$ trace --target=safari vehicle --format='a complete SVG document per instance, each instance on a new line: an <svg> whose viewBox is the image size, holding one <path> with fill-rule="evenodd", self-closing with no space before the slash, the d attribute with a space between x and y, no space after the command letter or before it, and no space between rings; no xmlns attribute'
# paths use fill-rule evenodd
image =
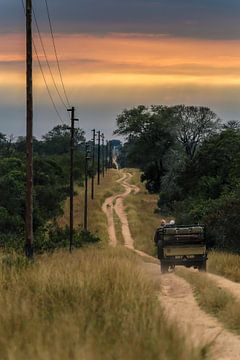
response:
<svg viewBox="0 0 240 360"><path fill-rule="evenodd" d="M197 225L185 226L175 226L166 225L157 229L154 240L158 248L158 257L160 261L161 271L163 273L167 272L170 268L174 269L175 266L181 265L187 267L193 267L199 269L199 271L206 271L207 251L205 230L204 226Z"/></svg>

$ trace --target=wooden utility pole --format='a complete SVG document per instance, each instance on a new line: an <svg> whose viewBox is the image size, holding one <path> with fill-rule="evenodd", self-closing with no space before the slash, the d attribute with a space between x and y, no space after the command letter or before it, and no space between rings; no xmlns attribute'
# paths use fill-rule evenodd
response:
<svg viewBox="0 0 240 360"><path fill-rule="evenodd" d="M110 140L109 153L109 167L112 168L113 166L113 158L112 147L112 143Z"/></svg>
<svg viewBox="0 0 240 360"><path fill-rule="evenodd" d="M100 185L100 180L101 164L101 132L99 131L97 132L98 136L98 185Z"/></svg>
<svg viewBox="0 0 240 360"><path fill-rule="evenodd" d="M106 141L105 156L105 165L106 173L108 170L108 152L109 142L107 139Z"/></svg>
<svg viewBox="0 0 240 360"><path fill-rule="evenodd" d="M92 201L94 198L94 187L95 183L94 185L95 177L95 143L96 135L96 131L94 128L92 131L93 135L92 142L92 176L91 197Z"/></svg>
<svg viewBox="0 0 240 360"><path fill-rule="evenodd" d="M72 113L71 114L71 125L70 130L71 134L70 139L70 195L70 215L69 213L70 220L70 237L69 241L70 241L69 247L69 251L72 252L73 242L74 222L74 155L75 135L75 121L79 121L75 118L75 109L73 106L72 108L67 110Z"/></svg>
<svg viewBox="0 0 240 360"><path fill-rule="evenodd" d="M26 234L25 253L27 257L31 258L33 255L33 104L32 81L32 0L26 0L26 99L27 112L26 127L26 159L27 163L26 170L27 175L26 184L26 218L25 220Z"/></svg>
<svg viewBox="0 0 240 360"><path fill-rule="evenodd" d="M103 132L101 136L102 140L102 172L104 178L105 175L105 137Z"/></svg>
<svg viewBox="0 0 240 360"><path fill-rule="evenodd" d="M88 229L88 161L90 160L89 151L89 146L86 142L85 151L85 193L84 210L84 230L87 231Z"/></svg>

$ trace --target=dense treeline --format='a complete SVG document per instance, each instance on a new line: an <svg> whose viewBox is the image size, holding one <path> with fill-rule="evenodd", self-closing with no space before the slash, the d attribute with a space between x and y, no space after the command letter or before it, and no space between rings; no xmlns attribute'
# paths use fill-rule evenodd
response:
<svg viewBox="0 0 240 360"><path fill-rule="evenodd" d="M143 172L142 178L149 192L159 193L158 211L166 215L170 214L175 216L178 223L182 224L197 223L202 223L207 226L208 238L214 241L216 247L229 250L240 251L240 224L238 216L240 209L240 126L238 122L232 121L224 124L210 108L180 105L172 107L162 106L153 106L149 107L141 106L127 110L118 116L116 133L125 136L127 140L120 157L121 166L131 166L140 167Z"/></svg>
<svg viewBox="0 0 240 360"><path fill-rule="evenodd" d="M36 250L42 250L53 249L57 247L67 246L68 240L68 229L60 229L56 220L63 212L62 208L63 203L69 195L69 152L70 136L68 127L64 125L55 127L40 140L34 139L33 145L34 149L34 222L35 245ZM23 248L24 238L25 210L25 200L26 164L25 153L26 145L25 138L20 137L15 141L8 139L5 135L0 133L0 242L0 247L6 247ZM76 149L75 156L74 177L76 182L82 184L84 173L84 145L85 139L83 130L77 129L75 135L75 145ZM83 241L93 241L98 240L93 236L84 234L81 230L75 232L75 245L80 246Z"/></svg>

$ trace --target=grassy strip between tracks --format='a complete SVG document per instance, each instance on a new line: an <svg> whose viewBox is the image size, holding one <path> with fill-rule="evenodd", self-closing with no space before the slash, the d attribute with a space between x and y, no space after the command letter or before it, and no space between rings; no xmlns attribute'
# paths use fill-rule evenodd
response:
<svg viewBox="0 0 240 360"><path fill-rule="evenodd" d="M206 274L196 272L183 269L177 269L176 274L185 279L192 287L197 301L202 309L214 316L227 328L235 333L240 334L240 302L229 292L221 288L212 280L208 278Z"/></svg>
<svg viewBox="0 0 240 360"><path fill-rule="evenodd" d="M113 217L115 229L115 232L118 244L123 245L124 245L124 238L122 232L122 224L120 220L115 211L113 211Z"/></svg>
<svg viewBox="0 0 240 360"><path fill-rule="evenodd" d="M23 360L27 359L46 360L75 360L79 359L92 360L112 359L119 360L145 360L149 359L170 360L198 360L206 358L207 347L201 346L193 348L189 346L180 329L176 324L170 325L164 316L163 311L156 295L156 285L147 280L141 266L137 256L122 248L110 248L102 249L90 248L76 251L72 254L62 251L54 254L41 256L33 263L26 263L26 259L13 256L3 256L0 260L0 274L1 278L0 287L1 294L0 301L0 360Z"/></svg>
<svg viewBox="0 0 240 360"><path fill-rule="evenodd" d="M142 183L140 181L140 171L136 169L127 169L133 176L131 180L131 183L138 186L140 190L138 194L130 194L124 201L126 208L130 230L134 239L136 249L143 251L151 255L156 255L156 250L153 240L154 234L156 229L160 224L162 217L154 211L157 207L158 195L154 194L154 195L149 194Z"/></svg>
<svg viewBox="0 0 240 360"><path fill-rule="evenodd" d="M234 254L223 252L211 252L210 254L209 252L208 268L209 272L211 272L215 274L223 276L231 280L236 282L240 282L240 256L236 254Z"/></svg>

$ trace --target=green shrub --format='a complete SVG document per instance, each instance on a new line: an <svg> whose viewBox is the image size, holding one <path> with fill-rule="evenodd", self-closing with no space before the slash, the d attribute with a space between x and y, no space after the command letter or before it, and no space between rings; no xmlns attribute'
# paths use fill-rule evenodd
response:
<svg viewBox="0 0 240 360"><path fill-rule="evenodd" d="M35 253L53 252L58 249L67 248L69 247L69 242L70 232L69 227L62 228L55 224L50 224L45 227L41 229L35 234L34 241L34 249ZM12 234L2 234L0 240L0 245L6 252L10 252L13 250L18 252L22 252L24 248L25 242L23 235L19 236ZM73 248L79 248L85 245L92 244L99 242L100 238L95 234L93 234L80 228L74 230L73 239Z"/></svg>

